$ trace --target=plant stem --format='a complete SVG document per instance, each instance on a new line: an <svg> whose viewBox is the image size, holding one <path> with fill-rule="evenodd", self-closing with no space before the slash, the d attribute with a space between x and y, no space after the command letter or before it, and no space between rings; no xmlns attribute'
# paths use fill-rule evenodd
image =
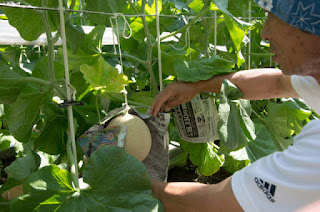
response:
<svg viewBox="0 0 320 212"><path fill-rule="evenodd" d="M154 44L152 44L151 37L145 16L142 16L141 17L144 27L145 34L147 38L148 47L147 52L147 60L146 65L147 63L147 68L149 72L151 79L151 81L154 93L156 94L159 92L158 88L158 84L155 77L152 67L152 49ZM141 14L144 15L145 15L145 12L146 0L142 0L141 10Z"/></svg>
<svg viewBox="0 0 320 212"><path fill-rule="evenodd" d="M21 82L31 82L41 84L47 86L52 86L52 83L48 81L38 78L34 77L22 77L20 78L4 78L2 79L6 81Z"/></svg>
<svg viewBox="0 0 320 212"><path fill-rule="evenodd" d="M218 146L213 142L209 142L210 146L211 145L218 150L221 148Z"/></svg>
<svg viewBox="0 0 320 212"><path fill-rule="evenodd" d="M131 0L126 1L129 3L131 8L132 8L136 15L137 14L138 16L139 13L135 7L135 6L132 2Z"/></svg>
<svg viewBox="0 0 320 212"><path fill-rule="evenodd" d="M169 37L176 35L178 33L182 32L187 29L187 28L195 23L198 19L204 15L209 11L210 11L210 7L207 8L203 10L191 21L186 25L178 30L174 32L160 38L160 40L163 40Z"/></svg>
<svg viewBox="0 0 320 212"><path fill-rule="evenodd" d="M56 82L52 82L44 80L39 78L31 77L23 77L19 78L3 78L3 80L15 82L26 82L37 83L46 86L50 86L54 88L58 91L62 98L66 98L66 97L65 93L64 93Z"/></svg>
<svg viewBox="0 0 320 212"><path fill-rule="evenodd" d="M72 105L68 105L67 110L68 110L69 128L69 133L70 131L68 142L68 149L70 145L72 153L68 154L71 166L71 170L70 171L73 178L73 182L76 189L79 189L79 181L78 177L79 177L78 171L77 154L75 140L75 121L73 115ZM65 28L65 22L64 9L63 5L62 0L59 0L59 12L60 18L61 32L63 45L64 64L65 74L66 84L67 100L69 101L73 100L72 95L70 89L70 84L69 71L67 53L66 35Z"/></svg>
<svg viewBox="0 0 320 212"><path fill-rule="evenodd" d="M255 114L264 124L265 122L266 121L262 118L260 118L262 117L258 115L260 114L258 114L253 110L252 109L253 114Z"/></svg>
<svg viewBox="0 0 320 212"><path fill-rule="evenodd" d="M128 59L130 59L146 67L147 67L147 62L131 55L125 54L121 54L121 57L122 56ZM99 53L107 56L112 56L112 57L116 56L119 57L120 55L120 54L117 54L105 52L103 52Z"/></svg>
<svg viewBox="0 0 320 212"><path fill-rule="evenodd" d="M99 121L100 124L101 121L101 116L99 108L99 98L98 91L94 92L96 93L95 105L98 117Z"/></svg>
<svg viewBox="0 0 320 212"><path fill-rule="evenodd" d="M44 25L47 38L48 46L48 67L50 80L51 82L55 82L54 63L54 45L49 22L48 11L43 11L45 12L41 13L41 17ZM47 0L43 0L42 2L42 6L46 7L47 5Z"/></svg>

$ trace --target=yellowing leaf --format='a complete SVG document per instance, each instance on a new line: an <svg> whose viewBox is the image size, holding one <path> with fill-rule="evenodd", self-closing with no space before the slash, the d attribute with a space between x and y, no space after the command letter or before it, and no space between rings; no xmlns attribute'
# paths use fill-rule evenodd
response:
<svg viewBox="0 0 320 212"><path fill-rule="evenodd" d="M95 64L92 66L85 64L84 64L80 66L80 70L84 75L84 77L91 85L93 87L97 90L101 90L103 92L121 92L124 88L124 86L128 84L128 80L127 76L123 74L119 74L117 69L112 66L107 62L100 56L97 60Z"/></svg>

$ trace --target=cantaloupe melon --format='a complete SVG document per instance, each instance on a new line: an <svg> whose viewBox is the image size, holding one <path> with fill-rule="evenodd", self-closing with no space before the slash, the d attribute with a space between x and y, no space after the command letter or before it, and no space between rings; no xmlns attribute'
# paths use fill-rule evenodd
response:
<svg viewBox="0 0 320 212"><path fill-rule="evenodd" d="M151 147L151 135L150 131L148 127L142 119L135 115L133 115L126 113L125 115L121 115L111 120L107 127L122 126L127 126L127 133L125 139L124 147L126 151L130 154L134 156L139 160L142 161L146 158L150 151Z"/></svg>

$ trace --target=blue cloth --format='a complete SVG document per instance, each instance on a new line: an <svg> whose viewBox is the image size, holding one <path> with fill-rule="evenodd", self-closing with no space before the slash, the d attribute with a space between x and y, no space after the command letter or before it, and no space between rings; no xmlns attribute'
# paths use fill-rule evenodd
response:
<svg viewBox="0 0 320 212"><path fill-rule="evenodd" d="M256 3L265 10L270 12L279 18L283 21L303 31L320 36L320 0L255 0Z"/></svg>

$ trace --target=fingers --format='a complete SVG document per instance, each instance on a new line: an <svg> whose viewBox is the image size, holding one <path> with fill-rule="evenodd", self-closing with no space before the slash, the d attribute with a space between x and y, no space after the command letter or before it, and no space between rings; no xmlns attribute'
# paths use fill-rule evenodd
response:
<svg viewBox="0 0 320 212"><path fill-rule="evenodd" d="M154 100L149 113L154 116L156 116L159 112L160 110L162 113L163 109L164 108L162 108L165 103L172 98L173 98L173 94L170 88L169 90L168 87L166 88L156 96Z"/></svg>

